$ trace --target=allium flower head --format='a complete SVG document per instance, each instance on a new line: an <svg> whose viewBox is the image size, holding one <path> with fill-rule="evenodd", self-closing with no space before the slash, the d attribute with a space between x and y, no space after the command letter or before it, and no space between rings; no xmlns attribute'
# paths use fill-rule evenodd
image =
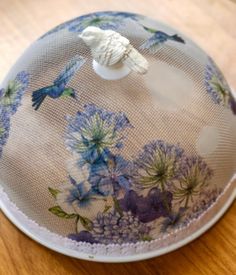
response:
<svg viewBox="0 0 236 275"><path fill-rule="evenodd" d="M207 91L211 97L213 101L217 104L224 105L222 106L230 107L235 114L236 110L236 102L231 92L230 88L221 72L211 58L209 58L208 63L206 66L205 75L205 84Z"/></svg>
<svg viewBox="0 0 236 275"><path fill-rule="evenodd" d="M109 244L113 243L116 244L129 243L133 243L144 240L149 239L149 233L151 228L144 223L140 222L138 218L133 216L131 212L123 212L123 215L121 217L117 212L113 211L106 213L98 213L96 218L93 222L93 228L91 232L93 237L93 241L103 244Z"/></svg>
<svg viewBox="0 0 236 275"><path fill-rule="evenodd" d="M9 113L13 114L18 110L16 109L20 106L22 97L29 83L29 74L24 71L20 72L20 74L19 72L14 80L10 80L6 88L1 89L0 92L0 105L8 111Z"/></svg>
<svg viewBox="0 0 236 275"><path fill-rule="evenodd" d="M142 188L147 188L156 186L160 186L164 191L165 185L171 182L179 176L180 161L182 157L184 151L177 145L173 145L165 142L161 140L157 140L150 143L144 146L143 150L144 151L140 153L138 158L135 162L135 179L138 186Z"/></svg>
<svg viewBox="0 0 236 275"><path fill-rule="evenodd" d="M188 205L189 199L191 199L192 200L194 196L199 194L202 189L203 186L207 185L209 181L212 177L213 176L213 172L208 166L204 160L200 157L197 157L194 156L190 157L185 157L183 161L182 160L181 172L181 176L179 179L179 186L175 186L174 188L175 194L175 198L180 200L180 202L185 202L185 207L189 206Z"/></svg>
<svg viewBox="0 0 236 275"><path fill-rule="evenodd" d="M0 156L1 156L3 148L3 147L6 143L7 139L9 135L10 125L10 120L9 115L6 111L6 110L1 107L0 108Z"/></svg>
<svg viewBox="0 0 236 275"><path fill-rule="evenodd" d="M92 163L98 159L105 151L114 148L121 148L125 137L122 132L127 128L132 126L131 125L126 116L122 113L114 113L98 107L92 104L90 104L85 106L85 111L77 113L76 117L68 119L69 125L67 130L66 141L67 148L73 152L80 154L87 162Z"/></svg>
<svg viewBox="0 0 236 275"><path fill-rule="evenodd" d="M200 191L199 198L189 209L187 215L187 220L189 221L193 219L196 219L213 204L215 203L217 199L220 195L222 193L222 189L214 188L213 189Z"/></svg>
<svg viewBox="0 0 236 275"><path fill-rule="evenodd" d="M106 159L102 159L98 161L91 166L91 170L90 174L89 181L92 186L92 189L94 192L104 196L114 195L118 195L118 194L121 189L126 190L130 188L131 184L130 173L131 168L131 163L119 155L108 154Z"/></svg>

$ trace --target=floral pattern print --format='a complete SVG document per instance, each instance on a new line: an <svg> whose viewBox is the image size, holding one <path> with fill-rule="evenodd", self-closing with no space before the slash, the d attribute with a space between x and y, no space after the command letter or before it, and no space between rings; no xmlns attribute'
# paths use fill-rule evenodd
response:
<svg viewBox="0 0 236 275"><path fill-rule="evenodd" d="M128 190L130 189L131 183L130 168L131 164L120 155L115 155L109 154L105 159L101 159L92 165L89 180L94 191L95 192L104 196L113 195L117 195L121 189Z"/></svg>
<svg viewBox="0 0 236 275"><path fill-rule="evenodd" d="M16 109L20 106L22 97L29 83L29 75L27 72L23 71L19 73L18 73L15 79L14 80L10 80L6 88L4 88L0 89L0 104L5 110L11 114L13 114L18 110Z"/></svg>
<svg viewBox="0 0 236 275"><path fill-rule="evenodd" d="M9 115L4 108L0 107L0 157L2 154L3 147L6 143L9 135L10 125L10 119Z"/></svg>
<svg viewBox="0 0 236 275"><path fill-rule="evenodd" d="M175 197L181 201L179 202L184 202L185 208L187 208L189 200L189 199L193 200L193 196L195 196L199 194L203 186L207 184L212 176L213 175L213 171L207 166L206 162L204 162L202 158L193 156L195 157L186 157L182 162L181 172L181 176L179 179L179 185L178 187L174 186L175 192Z"/></svg>
<svg viewBox="0 0 236 275"><path fill-rule="evenodd" d="M123 145L123 141L125 138L123 131L127 128L132 127L126 116L122 113L116 113L99 108L92 104L90 104L85 106L84 112L78 112L75 118L67 117L69 124L67 131L66 140L66 145L69 150L73 152L81 155L85 162L93 163L108 152L108 150L112 150L114 148L120 149Z"/></svg>
<svg viewBox="0 0 236 275"><path fill-rule="evenodd" d="M205 83L206 89L208 93L211 97L214 103L217 104L227 107L231 109L234 115L236 115L236 102L228 85L220 70L218 68L214 62L211 58L208 58L208 62L206 66L205 73Z"/></svg>
<svg viewBox="0 0 236 275"><path fill-rule="evenodd" d="M16 75L15 79L9 81L6 87L0 89L0 157L1 157L4 145L5 145L9 136L10 126L10 120L11 116L15 114L18 108L21 104L21 100L24 93L28 86L29 82L29 75L26 71L21 71Z"/></svg>
<svg viewBox="0 0 236 275"><path fill-rule="evenodd" d="M77 182L73 177L69 175L69 183L64 184L58 189L49 188L50 192L55 199L56 205L50 208L49 211L61 218L70 219L75 219L77 231L67 236L76 241L83 241L91 243L110 244L134 243L140 241L149 241L153 239L152 230L158 220L160 233L167 232L173 228L177 228L191 221L187 214L196 202L194 197L206 189L213 175L213 171L208 166L206 162L199 156L190 156L177 144L173 144L160 140L154 140L145 145L139 154L131 160L125 158L121 153L124 146L128 129L134 128L124 113L117 113L106 110L93 104L84 105L84 110L79 112L73 117L67 117L68 125L66 130L65 141L66 146L76 160L73 169L84 174L84 180ZM86 174L82 171L86 167Z"/></svg>
<svg viewBox="0 0 236 275"><path fill-rule="evenodd" d="M81 33L86 27L90 26L94 26L98 27L102 29L107 29L116 30L125 25L126 21L126 19L131 19L129 20L137 21L140 16L136 14L125 12L113 12L110 11L106 12L98 12L84 15L64 23L56 27L50 31L48 32L39 39L41 39L49 35L57 32L61 30L66 29L71 32Z"/></svg>
<svg viewBox="0 0 236 275"><path fill-rule="evenodd" d="M140 153L138 158L135 162L136 172L136 176L135 174L137 184L142 188L152 187L156 186L160 186L163 192L166 188L166 185L170 184L178 175L179 168L180 164L180 160L183 155L183 150L177 145L168 144L161 140L157 140L150 143L144 146L143 151Z"/></svg>

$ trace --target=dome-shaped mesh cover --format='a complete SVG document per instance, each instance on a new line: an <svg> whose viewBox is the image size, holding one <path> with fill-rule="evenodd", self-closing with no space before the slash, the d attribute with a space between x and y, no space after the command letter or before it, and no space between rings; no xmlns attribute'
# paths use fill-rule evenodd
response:
<svg viewBox="0 0 236 275"><path fill-rule="evenodd" d="M140 15L117 12L101 12L87 15L74 19L59 26L47 33L31 45L11 70L1 85L0 96L0 144L1 148L0 177L4 191L2 197L6 203L6 194L23 216L22 220L28 219L29 231L34 228L35 234L41 231L36 228L46 228L43 236L53 233L54 244L90 254L129 255L151 251L171 244L191 234L206 223L224 203L223 195L233 186L229 183L235 172L236 154L236 104L229 87L214 62L188 38L169 27ZM92 57L89 49L78 36L84 28L91 25L116 31L129 39L131 43L149 62L148 73L141 76L133 72L123 79L110 81L100 78L92 69Z"/></svg>

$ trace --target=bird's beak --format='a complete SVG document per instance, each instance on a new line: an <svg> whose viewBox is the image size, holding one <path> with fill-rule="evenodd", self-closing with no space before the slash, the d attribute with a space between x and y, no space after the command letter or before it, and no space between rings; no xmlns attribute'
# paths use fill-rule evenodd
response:
<svg viewBox="0 0 236 275"><path fill-rule="evenodd" d="M78 101L78 98L76 94L72 94L71 97L77 101Z"/></svg>

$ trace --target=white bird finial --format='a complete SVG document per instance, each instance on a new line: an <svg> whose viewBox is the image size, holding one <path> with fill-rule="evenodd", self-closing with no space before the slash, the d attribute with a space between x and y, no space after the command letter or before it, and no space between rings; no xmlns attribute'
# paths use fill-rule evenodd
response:
<svg viewBox="0 0 236 275"><path fill-rule="evenodd" d="M118 33L114 31L110 30L103 30L97 27L89 26L79 35L90 49L94 60L94 63L93 63L95 71L105 79L118 79L128 74L131 70L141 74L145 74L148 69L148 63L146 59L131 45L128 39L122 36Z"/></svg>

